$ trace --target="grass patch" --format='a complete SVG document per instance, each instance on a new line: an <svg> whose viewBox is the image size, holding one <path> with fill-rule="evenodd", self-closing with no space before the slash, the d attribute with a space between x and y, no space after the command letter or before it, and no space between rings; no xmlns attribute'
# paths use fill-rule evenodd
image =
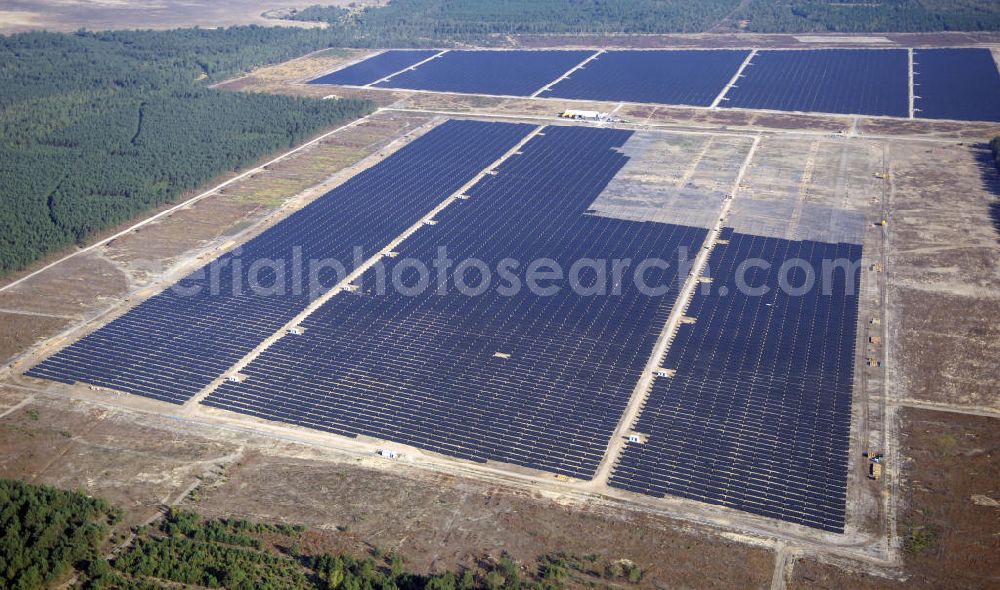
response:
<svg viewBox="0 0 1000 590"><path fill-rule="evenodd" d="M930 527L926 525L910 524L906 535L903 540L903 549L906 554L913 556L922 554L934 548L937 544L937 533Z"/></svg>

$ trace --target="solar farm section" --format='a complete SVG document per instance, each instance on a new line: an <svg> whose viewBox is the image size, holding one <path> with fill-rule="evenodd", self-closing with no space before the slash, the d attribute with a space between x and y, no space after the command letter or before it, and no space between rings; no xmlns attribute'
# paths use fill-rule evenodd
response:
<svg viewBox="0 0 1000 590"><path fill-rule="evenodd" d="M726 228L708 263L714 274L711 293L697 293L686 312L696 323L681 325L663 366L674 373L656 379L635 429L648 438L644 443L628 443L610 483L614 486L652 495L669 494L731 507L835 532L843 532L857 306L856 286L860 280L860 266L835 274L828 295L815 288L794 293L813 279L804 268L820 269L824 260L860 261L860 246L788 240L741 234ZM807 265L793 267L787 278L793 289L779 288L778 270L789 261L804 261ZM738 265L755 261L747 278L750 289L737 288Z"/></svg>
<svg viewBox="0 0 1000 590"><path fill-rule="evenodd" d="M815 50L760 51L743 72L743 76L724 98L725 106L758 109L908 117L908 64L906 51L893 49L875 50L845 50Z"/></svg>
<svg viewBox="0 0 1000 590"><path fill-rule="evenodd" d="M335 297L309 318L304 335L286 337L243 370L247 380L222 385L205 404L348 435L365 434L477 461L496 460L583 478L592 477L677 295L676 265L648 272L649 283L673 287L663 295L644 295L631 283L620 284L620 295L578 295L566 287L553 294L537 294L524 287L511 295L478 283L482 275L471 271L469 282L484 293L470 296L452 288L415 295L393 292L386 295L350 294ZM586 209L628 159L614 150L627 140L631 132L551 126L469 192L468 196L402 246L400 255L423 261L429 269L440 247L456 260L480 260L493 269L504 259L528 261L548 258L568 269L576 260L648 259L676 260L678 247L696 252L706 232L699 228L625 221L586 215ZM420 280L410 261L402 258L386 272L404 276L408 285ZM595 287L596 274L581 275L585 287Z"/></svg>
<svg viewBox="0 0 1000 590"><path fill-rule="evenodd" d="M424 60L432 57L439 52L431 50L390 50L382 53L315 79L309 82L313 84L365 85L389 76L404 69L411 67Z"/></svg>
<svg viewBox="0 0 1000 590"><path fill-rule="evenodd" d="M750 52L722 50L620 51L604 52L582 68L540 95L544 97L709 106L738 69Z"/></svg>
<svg viewBox="0 0 1000 590"><path fill-rule="evenodd" d="M994 57L988 49L921 49L913 51L914 69L915 115L923 118L973 120L1000 122L1000 77Z"/></svg>
<svg viewBox="0 0 1000 590"><path fill-rule="evenodd" d="M477 463L490 461L585 480L630 497L684 497L834 532L843 532L857 299L842 289L859 278L853 272L837 276L831 295L815 290L792 296L775 289L776 270L789 260L858 259L861 246L795 237L782 238L726 229L712 237L733 185L742 175L759 139L639 132L621 129L452 120L444 122L231 252L36 365L26 375L68 383L84 383L208 411L214 416L244 416L351 438L368 437ZM350 286L330 267L322 273L323 297L296 289L295 275L270 266L256 275L242 261L295 259L354 260L345 270L366 262ZM680 303L687 320L670 336L682 286L698 280L679 262L711 251L712 288ZM660 260L641 274L650 292L628 277L601 281L595 263ZM569 285L543 281L529 288L527 275L534 260L571 269L583 260ZM733 272L747 258L765 262L750 275L752 286L772 289L763 297L738 291ZM422 273L450 260L440 285ZM736 218L737 227L773 228L750 218ZM618 445L623 426L642 439ZM648 386L653 362L667 370ZM649 176L674 179L666 185L644 184ZM686 158L675 166L661 157L665 152ZM656 352L672 336L665 360ZM256 282L265 292L241 289ZM794 286L807 277L791 272Z"/></svg>
<svg viewBox="0 0 1000 590"><path fill-rule="evenodd" d="M982 475L988 458L939 443L942 436L982 449L999 412L987 326L996 308L988 262L997 260L997 175L984 140L1000 133L1000 35L926 35L736 36L669 37L672 48L646 48L654 36L608 38L624 48L531 49L547 41L527 36L518 49L349 49L311 53L220 84L217 90L374 99L373 113L326 132L63 258L0 283L0 352L36 338L0 370L0 413L18 450L11 465L39 481L139 497L150 507L197 484L209 492L184 500L209 514L238 512L311 526L362 521L351 536L441 565L477 546L556 549L630 559L643 570L639 585L698 586L703 580L726 579L745 587L802 586L821 579L849 587L863 574L877 580L924 579L938 561L909 559L913 531L956 529L962 538L936 537L949 552L990 539ZM38 449L54 441L70 451L54 463ZM155 490L141 474L168 474ZM962 560L949 565L949 576L961 581ZM968 47L936 47L949 38Z"/></svg>
<svg viewBox="0 0 1000 590"><path fill-rule="evenodd" d="M594 53L590 51L568 51L451 51L414 69L406 71L374 86L389 88L408 88L433 91L501 95L527 96Z"/></svg>
<svg viewBox="0 0 1000 590"><path fill-rule="evenodd" d="M948 119L974 121L1000 121L1000 74L989 50L972 48L940 49L870 48L862 49L627 50L587 51L553 50L451 50L421 62L430 52L390 51L316 79L310 83L359 85L376 88L558 99L681 105L703 108L734 108L908 118ZM913 64L912 89L910 72L911 55ZM402 71L390 76L395 65Z"/></svg>
<svg viewBox="0 0 1000 590"><path fill-rule="evenodd" d="M531 126L453 121L438 127L371 168L364 171L239 248L183 280L35 367L29 374L69 383L79 381L179 404L185 402L309 305L311 295L287 272L279 284L273 267L254 273L250 263L245 267L237 261L331 259L349 266L359 248L364 258L372 255L513 146L530 131ZM338 281L335 267L327 267L315 278L330 288ZM249 292L242 288L256 283L275 292Z"/></svg>

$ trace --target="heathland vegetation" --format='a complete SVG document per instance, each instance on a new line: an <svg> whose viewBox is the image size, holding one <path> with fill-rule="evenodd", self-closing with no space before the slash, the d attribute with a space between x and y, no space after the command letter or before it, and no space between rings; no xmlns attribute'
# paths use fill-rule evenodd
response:
<svg viewBox="0 0 1000 590"><path fill-rule="evenodd" d="M559 553L541 557L532 569L504 554L497 558L483 557L467 567L428 575L412 571L401 556L374 548L360 556L307 549L323 542L301 526L258 523L240 519L208 519L190 511L170 508L159 522L131 531L121 530L121 511L104 501L76 493L9 480L0 481L0 587L23 590L69 585L80 590L145 590L194 586L237 590L549 590L570 586L608 585L625 588L642 580L642 570L629 560L601 560L597 555L577 556Z"/></svg>

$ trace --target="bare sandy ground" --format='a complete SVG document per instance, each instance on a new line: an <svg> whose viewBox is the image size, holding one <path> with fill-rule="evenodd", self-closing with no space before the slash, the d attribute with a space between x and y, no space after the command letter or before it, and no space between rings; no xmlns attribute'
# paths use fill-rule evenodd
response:
<svg viewBox="0 0 1000 590"><path fill-rule="evenodd" d="M196 26L205 27L220 27L236 25L285 26L297 26L314 27L320 24L275 19L262 16L267 11L280 11L293 8L300 9L318 3L308 0L5 0L0 8L0 35L42 29L57 31L128 29L165 29ZM322 5L347 5L353 0L323 0ZM354 0L357 5L379 4L382 0Z"/></svg>

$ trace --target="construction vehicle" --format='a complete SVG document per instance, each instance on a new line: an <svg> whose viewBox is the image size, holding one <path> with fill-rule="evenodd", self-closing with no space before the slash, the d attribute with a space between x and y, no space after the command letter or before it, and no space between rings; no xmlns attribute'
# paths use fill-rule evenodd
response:
<svg viewBox="0 0 1000 590"><path fill-rule="evenodd" d="M869 464L869 473L868 478L874 480L879 480L882 475L883 467L881 463L871 462Z"/></svg>

